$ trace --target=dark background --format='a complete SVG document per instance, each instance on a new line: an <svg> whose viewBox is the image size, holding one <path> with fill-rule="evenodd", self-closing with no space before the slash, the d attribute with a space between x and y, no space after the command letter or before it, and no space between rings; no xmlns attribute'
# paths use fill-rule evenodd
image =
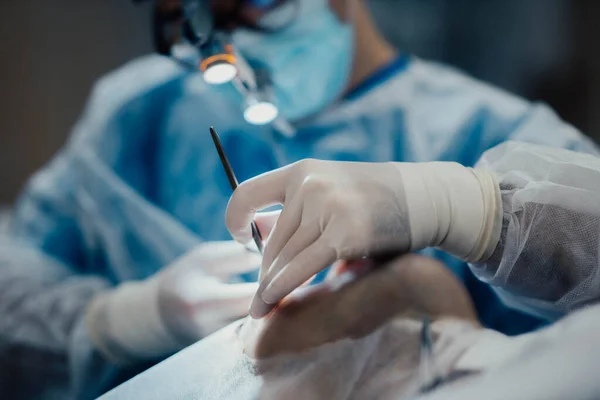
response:
<svg viewBox="0 0 600 400"><path fill-rule="evenodd" d="M598 40L600 36L600 1L592 0L366 0L370 5L383 31L399 47L426 58L449 63L473 75L531 99L548 102L566 119L594 138L600 139L600 67ZM0 0L0 7L0 159L0 205L12 202L27 177L46 162L65 141L83 106L94 80L128 60L150 51L149 6L135 6L130 0Z"/></svg>

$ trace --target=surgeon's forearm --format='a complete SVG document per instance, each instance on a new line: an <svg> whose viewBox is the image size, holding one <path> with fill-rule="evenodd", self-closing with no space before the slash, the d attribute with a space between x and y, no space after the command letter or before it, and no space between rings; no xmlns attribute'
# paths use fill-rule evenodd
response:
<svg viewBox="0 0 600 400"><path fill-rule="evenodd" d="M513 305L552 319L572 310L600 299L600 291L597 280L599 262L597 249L600 230L598 223L600 192L596 182L600 181L600 159L588 155L524 143L508 142L488 151L479 162L478 166L494 171L500 190L502 209L502 226L500 239L491 257L472 266L473 272L481 279L501 289L500 294Z"/></svg>
<svg viewBox="0 0 600 400"><path fill-rule="evenodd" d="M113 367L98 356L87 335L82 318L86 306L92 297L106 288L108 283L102 279L93 277L75 277L64 266L34 250L21 249L17 246L5 247L0 246L0 333L0 370L23 377L23 380L5 380L1 390L11 398L45 398L52 395L67 398L71 393L81 399L83 389L88 394L101 389L99 385L107 383L101 376ZM95 376L89 375L93 369Z"/></svg>

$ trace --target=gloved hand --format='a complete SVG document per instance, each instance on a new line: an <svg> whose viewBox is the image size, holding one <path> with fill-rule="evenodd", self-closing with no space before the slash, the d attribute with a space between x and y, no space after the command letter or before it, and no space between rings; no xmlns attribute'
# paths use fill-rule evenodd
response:
<svg viewBox="0 0 600 400"><path fill-rule="evenodd" d="M235 275L256 269L260 264L260 255L249 251L241 245L233 241L203 243L153 276L143 281L123 283L113 290L100 294L93 300L86 313L86 327L93 342L103 355L113 362L121 364L161 357L177 351L210 334L235 320L247 315L249 305L258 287L258 283L226 283Z"/></svg>
<svg viewBox="0 0 600 400"><path fill-rule="evenodd" d="M241 184L231 198L227 210L226 223L232 235L240 242L246 243L251 239L249 223L255 216L255 211L277 203L284 205L266 244L261 270L260 287L252 305L250 314L254 317L264 316L276 303L314 275L337 259L353 259L390 252L407 252L435 246L469 262L479 261L490 256L499 238L501 225L501 206L499 189L491 173L448 162L416 163L363 163L305 160L256 177ZM262 217L259 213L255 218L260 228ZM264 238L269 232L259 228Z"/></svg>

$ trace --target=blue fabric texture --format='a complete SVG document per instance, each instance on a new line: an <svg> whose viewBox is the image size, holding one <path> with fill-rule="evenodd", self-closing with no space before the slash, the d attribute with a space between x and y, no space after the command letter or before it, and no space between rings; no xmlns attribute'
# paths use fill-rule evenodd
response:
<svg viewBox="0 0 600 400"><path fill-rule="evenodd" d="M317 113L332 103L343 93L351 73L354 48L354 26L339 20L337 15L329 8L328 3L322 0L299 0L297 16L289 25L273 34L240 29L233 33L233 43L249 64L260 69L265 68L269 73L275 101L281 115L289 119L297 120ZM273 11L275 17L278 11Z"/></svg>
<svg viewBox="0 0 600 400"><path fill-rule="evenodd" d="M268 126L257 127L247 124L241 115L239 98L230 86L208 87L199 76L186 74L166 58L150 56L131 62L98 82L80 121L74 127L70 141L51 162L31 179L16 205L8 237L0 243L0 381L9 398L92 398L113 385L122 371L102 360L90 344L82 319L85 308L94 294L128 280L147 278L201 241L230 239L224 223L224 214L231 191L207 129L212 124L220 134L226 151L240 180L304 158L377 162L446 160L473 166L484 151L508 139L525 141L597 154L595 146L544 105L531 104L469 78L453 70L416 59L395 60L395 73L385 72L384 78L315 117L297 124L296 136L287 137ZM511 334L533 329L542 322L505 308L489 288L473 278L467 265L438 251L430 250L424 252L443 261L469 288L484 324ZM19 385L14 376L27 377L28 385Z"/></svg>

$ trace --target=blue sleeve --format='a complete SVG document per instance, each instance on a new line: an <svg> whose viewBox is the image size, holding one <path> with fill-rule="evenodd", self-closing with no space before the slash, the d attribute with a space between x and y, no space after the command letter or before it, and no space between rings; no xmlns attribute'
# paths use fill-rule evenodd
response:
<svg viewBox="0 0 600 400"><path fill-rule="evenodd" d="M549 107L542 103L532 103L516 96L465 76L464 80L470 85L465 85L465 91L471 94L475 99L479 99L479 105L473 115L474 129L480 129L484 132L480 137L480 146L476 159L472 160L471 166L487 150L501 143L508 141L515 141L536 144L554 148L558 148L596 155L600 154L599 150L592 140L584 135L577 129L563 120Z"/></svg>
<svg viewBox="0 0 600 400"><path fill-rule="evenodd" d="M564 121L550 108L544 104L534 103L467 76L451 68L416 59L406 73L405 85L400 88L411 94L407 108L406 123L414 133L410 139L414 143L410 150L416 153L416 161L428 161L435 159L459 162L464 165L471 166L475 164L485 151L509 140L525 142L591 154L600 154L597 146L574 127Z"/></svg>
<svg viewBox="0 0 600 400"><path fill-rule="evenodd" d="M600 152L596 144L588 137L584 135L574 127L561 119L552 109L543 104L532 104L506 140L518 141L542 145L550 147L559 148L594 155L600 155Z"/></svg>
<svg viewBox="0 0 600 400"><path fill-rule="evenodd" d="M98 266L110 261L96 259L103 256L90 251L95 247L92 230L89 226L90 200L94 200L96 209L122 206L116 203L127 197L151 204L154 192L154 163L155 141L160 124L161 109L168 96L169 84L177 72L168 60L147 57L135 61L100 80L95 86L81 118L72 131L69 141L50 163L32 177L15 205L11 226L11 233L13 238L28 244L61 261L78 273L98 272ZM117 186L119 191L111 197L99 199L100 192L105 192ZM91 272L85 265L96 265Z"/></svg>
<svg viewBox="0 0 600 400"><path fill-rule="evenodd" d="M120 185L121 191L140 201L134 204L149 203L152 189L149 183L151 178L148 160L152 144L147 140L151 136L146 126L136 125L136 121L149 121L148 113L155 113L155 105L145 94L172 78L175 71L162 62L151 58L135 61L100 81L95 87L81 119L74 129L68 143L45 168L34 175L17 201L7 237L0 238L0 382L4 382L2 392L10 398L93 398L109 387L119 371L100 357L88 337L83 319L87 305L95 295L119 281L107 257L106 245L95 241L103 225L90 226L86 213L92 208L119 209L121 198L115 195L111 198L93 198L93 192L84 189ZM109 238L113 232L105 232Z"/></svg>

